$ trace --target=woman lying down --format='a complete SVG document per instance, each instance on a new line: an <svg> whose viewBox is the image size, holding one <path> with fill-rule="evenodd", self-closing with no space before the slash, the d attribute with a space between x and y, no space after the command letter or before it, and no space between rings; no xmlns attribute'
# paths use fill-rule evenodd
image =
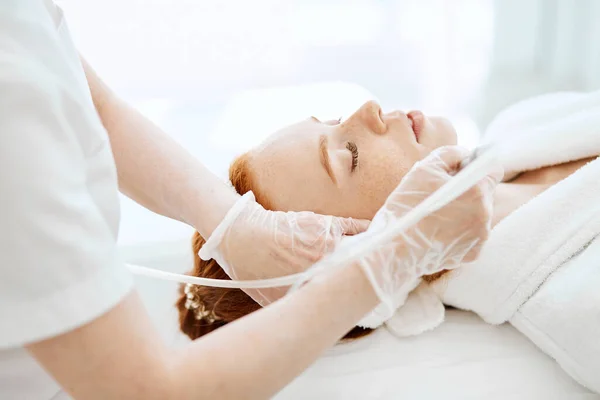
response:
<svg viewBox="0 0 600 400"><path fill-rule="evenodd" d="M495 195L493 230L478 260L453 271L425 277L416 291L421 299L405 304L386 324L400 336L419 333L433 328L443 321L443 304L475 312L491 324L510 322L545 352L557 360L564 369L580 383L600 393L600 240L594 240L600 232L600 160L595 159L600 153L600 92L592 93L558 93L522 102L500 114L487 130L482 142L496 142L503 145L505 176ZM312 117L278 131L259 146L235 160L228 176L240 195L251 190L266 209L288 211L308 211L370 220L412 165L440 146L456 144L456 131L446 119L426 116L419 112L383 112L375 102L367 102L345 121L320 121ZM243 291L183 285L178 303L181 330L193 340L257 309L261 306ZM229 278L214 260L203 261L197 255L204 242L197 232L192 240L196 263L190 275L222 279ZM345 337L356 339L385 322L375 311Z"/></svg>

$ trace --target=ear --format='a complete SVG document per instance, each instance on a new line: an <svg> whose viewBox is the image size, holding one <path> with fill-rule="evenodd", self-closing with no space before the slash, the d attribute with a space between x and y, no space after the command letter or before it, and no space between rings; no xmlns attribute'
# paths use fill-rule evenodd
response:
<svg viewBox="0 0 600 400"><path fill-rule="evenodd" d="M435 328L443 322L445 313L445 309L443 304L431 287L426 282L422 282L417 288L410 293L405 302L385 324L387 329L396 336L401 337L417 335Z"/></svg>

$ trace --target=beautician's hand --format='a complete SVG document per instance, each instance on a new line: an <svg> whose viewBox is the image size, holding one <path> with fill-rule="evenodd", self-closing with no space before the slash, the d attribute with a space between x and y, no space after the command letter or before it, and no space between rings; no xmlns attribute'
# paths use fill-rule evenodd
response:
<svg viewBox="0 0 600 400"><path fill-rule="evenodd" d="M494 189L503 176L503 169L499 168L455 200L422 220L386 245L375 249L366 257L359 261L382 302L376 311L385 318L390 316L405 301L406 297L419 283L422 276L457 267L476 258L482 245L487 238L491 228ZM352 242L362 240L371 234L375 234L398 221L410 210L451 179L458 168L461 161L468 156L468 151L458 147L444 147L433 152L423 160L415 165L403 179L374 218L366 233L349 239L332 256L342 252L346 246L352 246Z"/></svg>
<svg viewBox="0 0 600 400"><path fill-rule="evenodd" d="M249 192L237 202L201 249L199 255L203 260L215 259L232 279L246 280L279 277L304 271L336 247L344 235L352 235L365 231L369 225L369 221L319 215L311 212L279 212L267 211L255 201L253 193ZM270 288L266 289L243 289L263 307L286 294L288 288Z"/></svg>

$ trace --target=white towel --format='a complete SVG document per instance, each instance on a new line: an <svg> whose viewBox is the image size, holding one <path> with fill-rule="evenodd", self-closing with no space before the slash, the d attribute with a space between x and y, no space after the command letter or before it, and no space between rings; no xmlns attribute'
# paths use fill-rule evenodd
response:
<svg viewBox="0 0 600 400"><path fill-rule="evenodd" d="M499 143L503 149L502 159L505 169L504 181L512 180L518 173L539 168L568 162L599 155L600 143L600 91L588 93L553 93L522 101L502 112L494 119L484 134L482 144Z"/></svg>
<svg viewBox="0 0 600 400"><path fill-rule="evenodd" d="M554 358L567 373L584 386L600 394L600 238L596 238L582 253L572 258L553 273L535 294L523 304L508 321L547 354Z"/></svg>

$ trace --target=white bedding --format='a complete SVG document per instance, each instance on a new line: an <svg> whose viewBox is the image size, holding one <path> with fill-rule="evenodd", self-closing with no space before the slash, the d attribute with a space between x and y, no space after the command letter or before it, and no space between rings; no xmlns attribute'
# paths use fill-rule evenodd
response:
<svg viewBox="0 0 600 400"><path fill-rule="evenodd" d="M473 313L456 310L448 310L444 324L436 330L414 337L399 339L384 329L380 329L368 336L336 347L329 351L314 365L274 398L279 400L300 399L519 399L600 399L599 395L593 394L575 382L550 358L539 350L526 338L508 324L497 326L487 324Z"/></svg>

